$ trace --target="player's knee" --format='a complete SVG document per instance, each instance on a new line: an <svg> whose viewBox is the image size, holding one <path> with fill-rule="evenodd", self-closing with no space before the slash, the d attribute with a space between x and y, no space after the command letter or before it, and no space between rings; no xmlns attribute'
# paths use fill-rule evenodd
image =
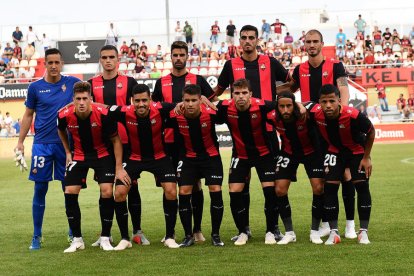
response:
<svg viewBox="0 0 414 276"><path fill-rule="evenodd" d="M356 182L354 183L355 187L356 190L358 194L366 194L370 193L369 189L369 185L367 181L363 180L363 181Z"/></svg>
<svg viewBox="0 0 414 276"><path fill-rule="evenodd" d="M65 194L79 194L81 187L82 186L65 186Z"/></svg>
<svg viewBox="0 0 414 276"><path fill-rule="evenodd" d="M238 184L229 184L229 192L233 193L234 192L242 192L245 185L241 183L236 183Z"/></svg>
<svg viewBox="0 0 414 276"><path fill-rule="evenodd" d="M100 185L101 197L104 198L109 198L113 197L113 188L112 184L104 183L106 184L102 184Z"/></svg>
<svg viewBox="0 0 414 276"><path fill-rule="evenodd" d="M180 186L179 190L179 194L182 195L190 195L192 193L192 189L193 187L189 185L185 185L187 186Z"/></svg>
<svg viewBox="0 0 414 276"><path fill-rule="evenodd" d="M177 197L177 190L175 184L171 185L170 185L166 184L168 185L163 185L165 198L168 200L175 200Z"/></svg>
<svg viewBox="0 0 414 276"><path fill-rule="evenodd" d="M221 191L221 186L219 185L209 185L208 187L210 192L217 192Z"/></svg>
<svg viewBox="0 0 414 276"><path fill-rule="evenodd" d="M312 186L312 191L314 195L319 195L323 194L324 190L324 186L323 183L313 183Z"/></svg>
<svg viewBox="0 0 414 276"><path fill-rule="evenodd" d="M128 193L128 189L126 188L127 187L123 188L117 186L115 190L114 197L116 202L121 202L126 201L126 198Z"/></svg>
<svg viewBox="0 0 414 276"><path fill-rule="evenodd" d="M280 197L287 195L288 191L288 188L286 187L276 187L276 194L279 198Z"/></svg>

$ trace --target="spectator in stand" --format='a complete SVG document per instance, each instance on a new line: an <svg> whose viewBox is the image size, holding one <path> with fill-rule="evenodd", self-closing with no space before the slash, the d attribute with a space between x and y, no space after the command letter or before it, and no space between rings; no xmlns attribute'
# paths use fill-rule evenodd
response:
<svg viewBox="0 0 414 276"><path fill-rule="evenodd" d="M208 47L204 41L202 44L202 46L200 50L200 59L208 59L210 57L211 47Z"/></svg>
<svg viewBox="0 0 414 276"><path fill-rule="evenodd" d="M24 72L22 72L19 77L19 79L18 83L26 83L30 82L30 79L27 75L26 77L26 73Z"/></svg>
<svg viewBox="0 0 414 276"><path fill-rule="evenodd" d="M107 31L106 36L106 40L105 45L112 45L116 47L117 47L117 43L119 38L119 33L117 29L118 28L115 28L113 23L111 21L109 27L109 28Z"/></svg>
<svg viewBox="0 0 414 276"><path fill-rule="evenodd" d="M262 41L265 41L265 43L268 39L270 34L270 30L271 28L269 22L268 24L264 18L262 21L261 33L261 37Z"/></svg>
<svg viewBox="0 0 414 276"><path fill-rule="evenodd" d="M302 31L302 33L299 39L299 40L301 43L301 50L302 52L306 52L305 49L305 45L304 47L305 43L306 33L305 31Z"/></svg>
<svg viewBox="0 0 414 276"><path fill-rule="evenodd" d="M234 45L235 39L236 34L237 36L236 27L235 25L234 25L232 20L229 20L229 25L227 25L226 30L226 41L229 45L230 42L233 46Z"/></svg>
<svg viewBox="0 0 414 276"><path fill-rule="evenodd" d="M232 58L235 58L240 56L238 50L236 46L230 42L228 45L228 50L226 58L228 60Z"/></svg>
<svg viewBox="0 0 414 276"><path fill-rule="evenodd" d="M292 46L294 39L292 35L291 36L289 32L286 32L286 36L284 38L284 44L285 48L288 48L292 49Z"/></svg>
<svg viewBox="0 0 414 276"><path fill-rule="evenodd" d="M17 58L15 53L13 53L12 57L9 63L13 69L14 68L19 67L19 59Z"/></svg>
<svg viewBox="0 0 414 276"><path fill-rule="evenodd" d="M37 35L33 30L32 26L29 26L29 28L28 32L26 36L26 40L28 44L31 44L35 49L35 42L38 41L39 41L39 39Z"/></svg>
<svg viewBox="0 0 414 276"><path fill-rule="evenodd" d="M372 41L369 34L368 36L367 34L365 41L365 51L369 50L371 51L373 50L373 46Z"/></svg>
<svg viewBox="0 0 414 276"><path fill-rule="evenodd" d="M381 121L374 110L372 110L369 114L369 116L368 117L372 124L377 124L381 123Z"/></svg>
<svg viewBox="0 0 414 276"><path fill-rule="evenodd" d="M412 29L409 34L409 38L412 45L414 45L414 27L413 25Z"/></svg>
<svg viewBox="0 0 414 276"><path fill-rule="evenodd" d="M387 26L386 29L384 33L382 35L383 41L382 45L383 43L383 47L386 43L387 42L391 43L392 41L392 34Z"/></svg>
<svg viewBox="0 0 414 276"><path fill-rule="evenodd" d="M411 111L409 107L407 105L403 110L401 115L402 117L402 122L412 122L413 120L412 112Z"/></svg>
<svg viewBox="0 0 414 276"><path fill-rule="evenodd" d="M14 83L14 80L13 80L15 76L14 77L14 73L11 69L11 65L12 64L8 63L5 70L4 70L2 74L5 79L5 83Z"/></svg>
<svg viewBox="0 0 414 276"><path fill-rule="evenodd" d="M139 74L138 72L138 78L141 79L146 79L150 78L150 76L148 72L147 73L145 66Z"/></svg>
<svg viewBox="0 0 414 276"><path fill-rule="evenodd" d="M368 115L364 104L361 104L359 107L359 112L364 115L368 117Z"/></svg>
<svg viewBox="0 0 414 276"><path fill-rule="evenodd" d="M33 55L34 55L35 51L35 47L32 45L34 44L28 43L24 50L24 55L23 57L28 60L30 60Z"/></svg>
<svg viewBox="0 0 414 276"><path fill-rule="evenodd" d="M383 64L385 60L382 52L381 51L377 51L374 55L374 58L375 64Z"/></svg>
<svg viewBox="0 0 414 276"><path fill-rule="evenodd" d="M152 71L150 73L150 78L155 79L157 79L161 77L161 72L155 65L152 69Z"/></svg>
<svg viewBox="0 0 414 276"><path fill-rule="evenodd" d="M226 59L227 51L228 53L228 48L225 43L226 42L222 42L220 47L217 52L217 57L216 59L224 60Z"/></svg>
<svg viewBox="0 0 414 276"><path fill-rule="evenodd" d="M183 34L183 30L180 24L180 21L177 21L176 24L176 26L174 30L175 32L175 41L184 41Z"/></svg>
<svg viewBox="0 0 414 276"><path fill-rule="evenodd" d="M413 59L411 55L407 56L407 59L404 60L403 63L403 67L414 67L414 64Z"/></svg>
<svg viewBox="0 0 414 276"><path fill-rule="evenodd" d="M278 42L278 45L277 43L273 52L273 54L274 58L278 60L279 61L281 61L284 53L283 49L282 49L280 44Z"/></svg>
<svg viewBox="0 0 414 276"><path fill-rule="evenodd" d="M120 51L119 51L121 55L126 56L127 56L130 50L130 49L127 44L126 41L123 41L123 43L120 48Z"/></svg>
<svg viewBox="0 0 414 276"><path fill-rule="evenodd" d="M3 59L0 59L0 75L2 75L6 69L7 67L7 66Z"/></svg>
<svg viewBox="0 0 414 276"><path fill-rule="evenodd" d="M44 50L45 51L50 48L51 48L51 42L49 38L45 36L47 35L44 32L43 35L41 42L42 44L42 46Z"/></svg>
<svg viewBox="0 0 414 276"><path fill-rule="evenodd" d="M354 23L354 27L356 28L357 32L358 34L358 32L362 32L362 35L365 35L365 29L367 25L364 19L362 19L362 15L360 14L359 13L358 18Z"/></svg>
<svg viewBox="0 0 414 276"><path fill-rule="evenodd" d="M398 98L396 103L398 111L399 111L401 115L402 114L404 107L405 109L406 103L406 99L404 98L404 94L400 94L399 98ZM7 113L6 114L7 116Z"/></svg>
<svg viewBox="0 0 414 276"><path fill-rule="evenodd" d="M17 120L13 125L13 127L15 130L16 135L19 135L21 126L21 121L19 117Z"/></svg>
<svg viewBox="0 0 414 276"><path fill-rule="evenodd" d="M12 127L13 121L12 117L11 117L9 112L6 112L6 117L4 119L4 126L7 131L7 136L11 136L12 134Z"/></svg>
<svg viewBox="0 0 414 276"><path fill-rule="evenodd" d="M411 112L414 112L414 93L411 93L409 98L407 100L407 106L410 108Z"/></svg>
<svg viewBox="0 0 414 276"><path fill-rule="evenodd" d="M402 39L401 40L401 46L403 50L406 49L407 49L407 51L411 49L412 49L412 45L408 37L409 36L404 35Z"/></svg>
<svg viewBox="0 0 414 276"><path fill-rule="evenodd" d="M392 51L393 53L397 52L401 52L401 42L399 38L398 37L394 37L392 43Z"/></svg>
<svg viewBox="0 0 414 276"><path fill-rule="evenodd" d="M210 35L211 46L218 43L218 36L220 32L220 27L218 25L218 21L216 20L214 24L214 25L211 26L211 37Z"/></svg>
<svg viewBox="0 0 414 276"><path fill-rule="evenodd" d="M140 72L146 68L144 67L141 59L137 58L136 59L136 65L134 69L136 74L142 73Z"/></svg>
<svg viewBox="0 0 414 276"><path fill-rule="evenodd" d="M193 29L191 25L189 25L188 21L185 21L185 25L183 29L183 31L185 35L185 39L187 44L191 44L193 41L193 37L194 33Z"/></svg>
<svg viewBox="0 0 414 276"><path fill-rule="evenodd" d="M372 36L374 41L374 45L382 45L382 34L381 30L379 30L378 26L374 26L374 31L372 32Z"/></svg>
<svg viewBox="0 0 414 276"><path fill-rule="evenodd" d="M189 61L195 61L200 62L201 58L200 55L200 51L196 44L194 43L192 46L191 51L190 49L190 54Z"/></svg>
<svg viewBox="0 0 414 276"><path fill-rule="evenodd" d="M143 62L147 62L148 58L147 59L147 55L145 51L141 51L138 56L137 58L141 59Z"/></svg>
<svg viewBox="0 0 414 276"><path fill-rule="evenodd" d="M18 26L17 26L15 31L12 34L12 38L13 42L17 42L17 43L22 41L23 37L23 33L20 30Z"/></svg>
<svg viewBox="0 0 414 276"><path fill-rule="evenodd" d="M157 47L155 61L162 61L163 63L165 56L165 55L162 49L161 45L157 45Z"/></svg>
<svg viewBox="0 0 414 276"><path fill-rule="evenodd" d="M381 108L381 110L385 112L389 111L387 98L386 96L385 87L383 83L379 80L377 80L375 85L379 101Z"/></svg>
<svg viewBox="0 0 414 276"><path fill-rule="evenodd" d="M145 41L142 41L140 48L139 47L140 53L144 52L146 54L148 50L148 48L146 44L145 45Z"/></svg>
<svg viewBox="0 0 414 276"><path fill-rule="evenodd" d="M11 47L9 41L8 43L7 41L6 46L4 49L4 55L5 55L9 58L7 59L11 59L12 55L13 55L14 49Z"/></svg>
<svg viewBox="0 0 414 276"><path fill-rule="evenodd" d="M345 55L350 62L350 64L355 64L355 52L353 46L348 45L346 51L345 50Z"/></svg>
<svg viewBox="0 0 414 276"><path fill-rule="evenodd" d="M336 48L338 48L341 44L343 48L345 45L346 38L346 34L344 33L342 28L340 28L339 31L336 36Z"/></svg>
<svg viewBox="0 0 414 276"><path fill-rule="evenodd" d="M355 64L360 66L361 65L364 63L364 58L362 54L360 53L362 52L358 52L357 54L356 52L355 63Z"/></svg>
<svg viewBox="0 0 414 276"><path fill-rule="evenodd" d="M136 57L139 55L139 47L140 47L138 43L136 43L134 39L131 39L131 43L129 47L129 54L127 55L131 56Z"/></svg>
<svg viewBox="0 0 414 276"><path fill-rule="evenodd" d="M270 26L274 28L275 40L280 41L282 38L282 27L284 26L286 29L287 32L287 26L283 23L278 20L280 19L276 19L275 22ZM304 30L302 33L302 34L304 38Z"/></svg>
<svg viewBox="0 0 414 276"><path fill-rule="evenodd" d="M364 59L364 63L368 65L374 64L375 61L374 56L371 51L367 50L369 51L366 51L366 54Z"/></svg>
<svg viewBox="0 0 414 276"><path fill-rule="evenodd" d="M355 48L354 50L355 54L360 53L362 55L364 51L364 38L362 34L358 35L357 35L355 39L356 43Z"/></svg>
<svg viewBox="0 0 414 276"><path fill-rule="evenodd" d="M398 31L395 29L393 29L392 38L393 41L395 38L400 38Z"/></svg>
<svg viewBox="0 0 414 276"><path fill-rule="evenodd" d="M22 58L22 50L18 43L19 42L15 42L15 46L13 51L17 58L20 59Z"/></svg>

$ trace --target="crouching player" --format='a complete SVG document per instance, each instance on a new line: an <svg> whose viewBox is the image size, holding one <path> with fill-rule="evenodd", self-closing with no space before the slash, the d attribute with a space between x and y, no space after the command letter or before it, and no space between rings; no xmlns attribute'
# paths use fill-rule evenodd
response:
<svg viewBox="0 0 414 276"><path fill-rule="evenodd" d="M157 182L161 183L164 191L163 198L163 205L166 228L166 232L164 245L170 248L178 248L179 246L174 239L174 232L177 214L177 206L176 175L171 160L165 153L163 141L164 120L168 117L169 112L175 107L175 104L151 102L150 91L148 86L144 84L136 84L132 90L132 95L133 105L127 106L111 106L108 112L109 117L123 124L126 128L128 134L131 152L130 156L126 163L125 169L133 181L139 178L142 171L147 171L155 175ZM121 234L122 240L114 250L122 250L132 246L128 234L128 215L126 199L130 186L117 182L115 189L115 206L120 207L115 209L117 219Z"/></svg>
<svg viewBox="0 0 414 276"><path fill-rule="evenodd" d="M199 178L205 178L205 183L209 189L211 201L210 208L212 228L211 234L212 244L215 246L223 246L219 233L224 210L221 187L223 179L223 170L215 128L216 118L216 112L210 108L201 104L201 88L197 85L191 84L184 87L183 92L183 101L184 113L179 115L171 111L168 125L174 128L179 134L182 152L181 151L177 169L177 175L179 187L179 212L181 221L186 235L180 247L187 247L194 244L194 238L192 228L192 218L191 197L193 186L197 185Z"/></svg>
<svg viewBox="0 0 414 276"><path fill-rule="evenodd" d="M85 183L89 168L94 169L97 183L99 183L102 196L102 217L101 248L105 250L114 250L110 244L109 238L114 213L113 194L113 184L115 178L126 185L130 185L130 178L122 166L122 145L118 135L116 122L114 122L107 117L108 110L99 105L91 102L91 88L89 82L77 82L74 87L73 105L61 109L58 114L58 133L66 152L66 162L67 166L65 180L65 201L67 218L74 237L70 247L63 251L67 253L75 252L79 249L84 249L84 244L81 231L81 214L78 199L79 194L83 183ZM74 151L73 158L69 146L67 132L65 131L69 131L73 138L74 144Z"/></svg>
<svg viewBox="0 0 414 276"><path fill-rule="evenodd" d="M277 158L276 169L276 183L275 187L279 212L285 227L286 233L284 237L277 244L286 244L296 241L296 236L293 230L293 225L291 215L291 209L288 197L288 193L289 187L292 181L296 182L296 177L297 169L300 163L304 165L312 187L313 196L312 205L312 220L310 238L311 243L322 244L318 229L322 218L323 206L323 187L324 183L323 164L323 157L320 151L316 129L311 122L301 115L298 103L295 102L295 95L291 92L280 92L277 97L277 105L276 109L268 114L268 120L276 129L280 135L282 142L282 148Z"/></svg>
<svg viewBox="0 0 414 276"><path fill-rule="evenodd" d="M369 119L354 108L340 105L339 91L336 86L328 84L321 87L320 93L319 104L310 103L306 106L310 111L310 119L313 121L321 135L328 145L328 148L324 160L325 183L324 190L324 210L331 229L331 233L325 245L333 245L341 241L338 231L338 213L339 209L338 198L338 194L339 184L344 172L345 168L350 168L353 183L358 194L357 199L358 212L360 221L360 228L358 236L359 243L364 244L370 244L367 233L371 210L371 198L368 181L372 171L372 165L370 155L375 136L375 130Z"/></svg>

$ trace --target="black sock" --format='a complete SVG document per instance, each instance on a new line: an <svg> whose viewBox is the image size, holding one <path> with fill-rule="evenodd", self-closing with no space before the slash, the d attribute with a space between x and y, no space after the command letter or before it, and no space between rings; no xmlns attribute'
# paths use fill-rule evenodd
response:
<svg viewBox="0 0 414 276"><path fill-rule="evenodd" d="M177 213L178 203L177 199L171 200L167 200L163 194L163 207L165 219L166 231L165 239L172 238L174 238L175 227L177 218Z"/></svg>
<svg viewBox="0 0 414 276"><path fill-rule="evenodd" d="M250 215L250 194L249 190L250 186L250 182L251 178L249 176L246 180L244 187L242 191L243 197L243 204L245 208L246 218L246 226L250 226L249 213Z"/></svg>
<svg viewBox="0 0 414 276"><path fill-rule="evenodd" d="M121 202L115 202L115 212L118 226L121 234L121 238L129 241L130 240L128 228L128 212L126 200Z"/></svg>
<svg viewBox="0 0 414 276"><path fill-rule="evenodd" d="M113 221L114 213L114 201L113 197L109 197L111 198L100 198L100 203L101 225L102 229L101 234L101 236L108 237L112 236L111 235L111 229Z"/></svg>
<svg viewBox="0 0 414 276"><path fill-rule="evenodd" d="M278 196L278 200L277 198L279 209L280 215L284 225L285 229L286 232L293 231L293 228L291 214L291 207L289 202L288 195L283 195L285 196Z"/></svg>
<svg viewBox="0 0 414 276"><path fill-rule="evenodd" d="M319 225L322 217L323 209L323 195L317 195L313 194L312 209L312 222L311 229L316 231L319 229Z"/></svg>
<svg viewBox="0 0 414 276"><path fill-rule="evenodd" d="M274 212L275 208L276 200L275 188L273 186L271 187L264 187L263 190L264 197L265 199L264 210L266 221L266 233L269 232L274 232L275 228L275 219Z"/></svg>
<svg viewBox="0 0 414 276"><path fill-rule="evenodd" d="M222 191L217 191L219 192L210 192L210 196L211 200L210 208L211 218L212 230L211 235L219 234L220 228L222 221L224 210L223 200L222 195Z"/></svg>
<svg viewBox="0 0 414 276"><path fill-rule="evenodd" d="M191 198L191 194L189 195L179 195L179 214L181 222L183 226L184 230L186 236L192 236L192 231L191 227L192 223L192 217Z"/></svg>
<svg viewBox="0 0 414 276"><path fill-rule="evenodd" d="M355 208L355 188L354 184L350 181L342 181L342 195L346 217L346 220L354 220Z"/></svg>
<svg viewBox="0 0 414 276"><path fill-rule="evenodd" d="M246 220L245 215L246 213L245 208L243 202L243 197L242 192L230 192L230 205L232 212L233 218L237 228L238 228L239 233L245 232L246 230Z"/></svg>
<svg viewBox="0 0 414 276"><path fill-rule="evenodd" d="M338 229L338 219L339 209L338 194L339 186L340 185L327 182L326 181L324 188L324 209L326 216L327 221L329 222L331 230L332 229Z"/></svg>
<svg viewBox="0 0 414 276"><path fill-rule="evenodd" d="M81 214L79 205L78 200L78 194L65 194L65 199L66 213L69 225L71 230L74 237L82 237L81 230Z"/></svg>
<svg viewBox="0 0 414 276"><path fill-rule="evenodd" d="M141 230L141 211L142 213L141 206L141 199L140 194L138 189L138 185L134 184L133 185L132 184L128 193L128 208L129 212L131 215L131 220L133 227L133 233L135 233L139 230Z"/></svg>
<svg viewBox="0 0 414 276"><path fill-rule="evenodd" d="M357 191L358 195L358 200L357 198L358 206L358 211L360 222L360 228L364 229L368 229L369 222L370 218L371 208L372 203L371 198L368 181L362 181L364 182L359 182L355 184L355 187Z"/></svg>
<svg viewBox="0 0 414 276"><path fill-rule="evenodd" d="M203 213L204 199L203 191L201 189L199 190L197 186L194 186L191 198L191 203L194 222L193 233L200 232L201 230L201 226Z"/></svg>

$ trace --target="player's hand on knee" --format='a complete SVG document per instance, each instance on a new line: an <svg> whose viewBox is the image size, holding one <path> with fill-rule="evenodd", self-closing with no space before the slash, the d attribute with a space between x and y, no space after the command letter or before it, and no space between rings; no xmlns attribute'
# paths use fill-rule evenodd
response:
<svg viewBox="0 0 414 276"><path fill-rule="evenodd" d="M116 175L116 179L120 181L126 186L130 186L131 184L131 179L126 171L122 168L122 169L117 170Z"/></svg>

